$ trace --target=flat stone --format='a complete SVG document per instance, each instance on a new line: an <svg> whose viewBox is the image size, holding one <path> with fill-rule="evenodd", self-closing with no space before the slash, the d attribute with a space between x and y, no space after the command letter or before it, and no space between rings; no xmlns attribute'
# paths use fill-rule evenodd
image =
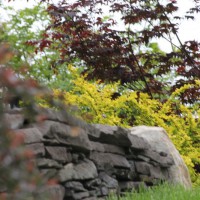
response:
<svg viewBox="0 0 200 200"><path fill-rule="evenodd" d="M88 124L87 129L87 133L90 140L91 141L99 141L100 133L100 131L97 127L96 129L96 125L90 124Z"/></svg>
<svg viewBox="0 0 200 200"><path fill-rule="evenodd" d="M59 141L56 140L58 139L47 139L45 138L42 140L46 147L47 146L60 146L58 145L62 146Z"/></svg>
<svg viewBox="0 0 200 200"><path fill-rule="evenodd" d="M118 188L118 181L110 176L104 172L102 172L99 174L99 178L105 183L107 188L111 189L112 188Z"/></svg>
<svg viewBox="0 0 200 200"><path fill-rule="evenodd" d="M42 142L42 135L40 131L36 128L27 128L23 129L19 129L13 132L17 134L19 131L24 137L24 142L25 144L38 143Z"/></svg>
<svg viewBox="0 0 200 200"><path fill-rule="evenodd" d="M99 169L104 169L106 165L107 166L116 167L126 168L130 168L130 164L128 162L126 158L120 155L108 153L95 152L91 152L90 155L90 159L97 165Z"/></svg>
<svg viewBox="0 0 200 200"><path fill-rule="evenodd" d="M135 160L135 164L136 170L139 174L150 175L150 164L149 164L145 162L136 162Z"/></svg>
<svg viewBox="0 0 200 200"><path fill-rule="evenodd" d="M32 151L35 156L44 156L45 155L45 151L44 144L42 143L35 143L31 144L27 144L26 147Z"/></svg>
<svg viewBox="0 0 200 200"><path fill-rule="evenodd" d="M89 192L87 191L83 192L75 193L72 195L72 197L74 200L79 200L84 198L89 197Z"/></svg>
<svg viewBox="0 0 200 200"><path fill-rule="evenodd" d="M87 160L82 161L78 164L76 164L70 163L64 166L64 168L59 171L59 181L62 182L73 180L84 180L93 179L97 177L97 171L96 167L92 161L85 159Z"/></svg>
<svg viewBox="0 0 200 200"><path fill-rule="evenodd" d="M45 137L53 139L55 139L62 144L66 144L66 145L70 146L79 151L89 152L91 149L90 142L87 133L82 129L78 127L74 127L66 125L61 123L58 123L51 126L50 130Z"/></svg>
<svg viewBox="0 0 200 200"><path fill-rule="evenodd" d="M52 168L61 169L62 167L63 166L56 161L51 159L42 158L38 158L37 161L37 166L41 168Z"/></svg>
<svg viewBox="0 0 200 200"><path fill-rule="evenodd" d="M110 193L109 192L108 188L103 186L104 187L100 187L100 192L101 196L106 196Z"/></svg>
<svg viewBox="0 0 200 200"><path fill-rule="evenodd" d="M156 179L165 180L165 176L164 176L160 167L159 166L155 167L157 166L152 166L151 164L150 169L150 176Z"/></svg>
<svg viewBox="0 0 200 200"><path fill-rule="evenodd" d="M94 178L96 179L86 181L84 184L87 189L93 190L94 188L94 191L97 187L98 189L102 183L101 179L99 178Z"/></svg>
<svg viewBox="0 0 200 200"><path fill-rule="evenodd" d="M46 121L43 121L39 123L33 125L33 127L37 128L42 134L45 138L45 134L46 136L50 130L51 126L53 126L59 123L57 122L48 120L44 120Z"/></svg>
<svg viewBox="0 0 200 200"><path fill-rule="evenodd" d="M125 155L125 153L123 149L124 148L122 148L118 146L109 144L105 144L97 142L90 141L91 147L93 151L103 152L104 154L104 152L107 153L112 153L121 155Z"/></svg>
<svg viewBox="0 0 200 200"><path fill-rule="evenodd" d="M158 163L159 163L160 166L165 167L169 167L173 165L174 165L174 161L173 159L170 155L168 156L161 156L160 153L157 152L150 149L143 152L144 157L145 156Z"/></svg>
<svg viewBox="0 0 200 200"><path fill-rule="evenodd" d="M95 197L90 197L86 198L81 199L83 200L97 200L97 198Z"/></svg>
<svg viewBox="0 0 200 200"><path fill-rule="evenodd" d="M23 115L21 114L10 114L6 113L5 112L4 117L5 122L9 129L16 130L14 129L19 129L23 127L24 121L25 120Z"/></svg>
<svg viewBox="0 0 200 200"><path fill-rule="evenodd" d="M137 155L136 159L137 158L138 159L146 162L150 162L150 158L147 157L143 155Z"/></svg>
<svg viewBox="0 0 200 200"><path fill-rule="evenodd" d="M118 146L109 144L103 144L105 152L108 153L118 154L121 155L125 155L125 153L124 149Z"/></svg>
<svg viewBox="0 0 200 200"><path fill-rule="evenodd" d="M65 184L65 188L72 190L76 192L83 192L87 191L82 184L82 183L75 181L69 181L71 182L66 182Z"/></svg>
<svg viewBox="0 0 200 200"><path fill-rule="evenodd" d="M119 180L134 180L135 178L135 172L131 170L133 169L121 169L115 168L114 170L113 168L112 175L115 175L116 179Z"/></svg>
<svg viewBox="0 0 200 200"><path fill-rule="evenodd" d="M95 124L94 127L100 132L99 135L98 139L96 138L95 140L100 142L103 143L110 144L127 148L130 147L133 149L138 150L148 149L149 145L144 139L135 135L132 135L130 129L120 128L122 127L103 125L99 124Z"/></svg>
<svg viewBox="0 0 200 200"><path fill-rule="evenodd" d="M144 140L146 139L136 136L138 135L134 135L130 133L127 134L127 135L131 143L131 148L135 150L145 150L150 148L150 146L147 141Z"/></svg>
<svg viewBox="0 0 200 200"><path fill-rule="evenodd" d="M147 188L146 184L144 182L140 182L126 181L120 181L119 183L119 187L121 191L128 191L133 190L140 191L138 190L142 187L143 188Z"/></svg>
<svg viewBox="0 0 200 200"><path fill-rule="evenodd" d="M105 152L105 151L104 147L102 143L90 141L91 147L91 149L92 151Z"/></svg>
<svg viewBox="0 0 200 200"><path fill-rule="evenodd" d="M53 146L47 146L45 147L48 154L52 159L63 163L68 163L72 161L72 157L70 153L68 151L67 153L67 148L63 147Z"/></svg>
<svg viewBox="0 0 200 200"><path fill-rule="evenodd" d="M111 126L98 124L94 124L96 125L92 125L99 131L99 137L94 140L102 143L115 145L124 147L128 147L131 146L131 143L127 136L128 129L122 128L115 126Z"/></svg>

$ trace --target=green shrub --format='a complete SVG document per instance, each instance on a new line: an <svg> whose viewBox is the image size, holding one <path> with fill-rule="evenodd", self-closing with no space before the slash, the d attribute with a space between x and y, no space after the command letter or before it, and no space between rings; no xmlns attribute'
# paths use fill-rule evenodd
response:
<svg viewBox="0 0 200 200"><path fill-rule="evenodd" d="M192 181L198 184L200 183L199 174L195 171L194 166L200 164L200 159L199 155L200 149L200 120L199 116L200 114L199 105L195 104L189 106L181 103L178 98L180 94L189 88L200 87L200 81L196 81L196 84L183 86L182 88L178 89L170 96L166 102L162 103L159 100L151 99L147 94L134 92L125 89L118 98L113 98L113 94L119 91L119 84L110 84L100 83L100 81L90 82L85 80L83 76L79 76L74 68L69 66L71 69L71 73L74 74L74 78L72 90L68 92L63 92L59 90L54 90L54 96L59 97L62 93L64 96L64 100L65 104L72 106L76 105L79 109L78 115L90 123L97 123L122 126L124 127L128 127L140 125L155 126L159 126L164 128L187 164L191 173Z"/></svg>

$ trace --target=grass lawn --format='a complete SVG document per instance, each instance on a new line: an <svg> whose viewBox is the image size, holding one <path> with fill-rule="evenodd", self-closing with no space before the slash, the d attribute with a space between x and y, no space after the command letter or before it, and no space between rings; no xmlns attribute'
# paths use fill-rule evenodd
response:
<svg viewBox="0 0 200 200"><path fill-rule="evenodd" d="M142 189L141 190L138 194L138 192L134 192L126 193L125 196L118 198L121 200L200 200L200 187L194 188L190 189L192 190L186 189L188 190L185 189L181 186L176 186L165 184L164 185L158 186L153 187L146 190ZM107 199L109 200L117 200L119 199L115 196L112 196Z"/></svg>

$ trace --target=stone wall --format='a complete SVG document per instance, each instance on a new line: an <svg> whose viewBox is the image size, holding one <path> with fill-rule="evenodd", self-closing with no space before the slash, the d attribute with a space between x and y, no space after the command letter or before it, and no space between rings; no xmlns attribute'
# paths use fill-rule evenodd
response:
<svg viewBox="0 0 200 200"><path fill-rule="evenodd" d="M179 154L163 129L154 127L135 127L131 129L127 129L115 126L99 125L90 125L73 117L67 113L57 112L50 110L40 110L39 113L46 120L36 123L30 123L30 120L25 118L21 112L15 111L9 112L5 114L6 121L15 134L23 133L25 138L25 145L35 153L37 165L42 174L48 178L58 178L59 184L45 188L57 200L87 200L104 199L111 193L115 193L119 194L125 191L135 189L137 190L140 186L147 187L155 185L163 181L168 181L174 183L179 183L187 187L192 186L187 168Z"/></svg>

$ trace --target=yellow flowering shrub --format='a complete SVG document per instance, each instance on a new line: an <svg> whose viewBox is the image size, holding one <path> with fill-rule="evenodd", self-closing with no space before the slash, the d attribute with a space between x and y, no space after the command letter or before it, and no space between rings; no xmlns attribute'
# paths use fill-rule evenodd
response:
<svg viewBox="0 0 200 200"><path fill-rule="evenodd" d="M169 98L167 102L163 103L157 100L151 99L147 94L129 91L124 91L117 98L113 98L113 94L118 91L119 84L103 84L98 81L90 82L85 80L83 76L77 76L76 71L72 66L71 69L74 75L74 85L72 90L68 92L63 92L65 104L72 106L76 105L79 109L79 114L82 118L90 123L97 123L121 126L126 127L141 125L154 126L158 126L163 127L166 131L185 161L185 162L189 168L193 182L200 184L199 176L194 169L195 164L200 164L200 121L199 116L200 114L199 105L185 106L178 100L178 96L187 89L191 87L200 87L200 81L196 81L196 84L192 85L187 85L175 91ZM54 95L58 97L62 91L54 90ZM178 109L179 114L176 113Z"/></svg>

